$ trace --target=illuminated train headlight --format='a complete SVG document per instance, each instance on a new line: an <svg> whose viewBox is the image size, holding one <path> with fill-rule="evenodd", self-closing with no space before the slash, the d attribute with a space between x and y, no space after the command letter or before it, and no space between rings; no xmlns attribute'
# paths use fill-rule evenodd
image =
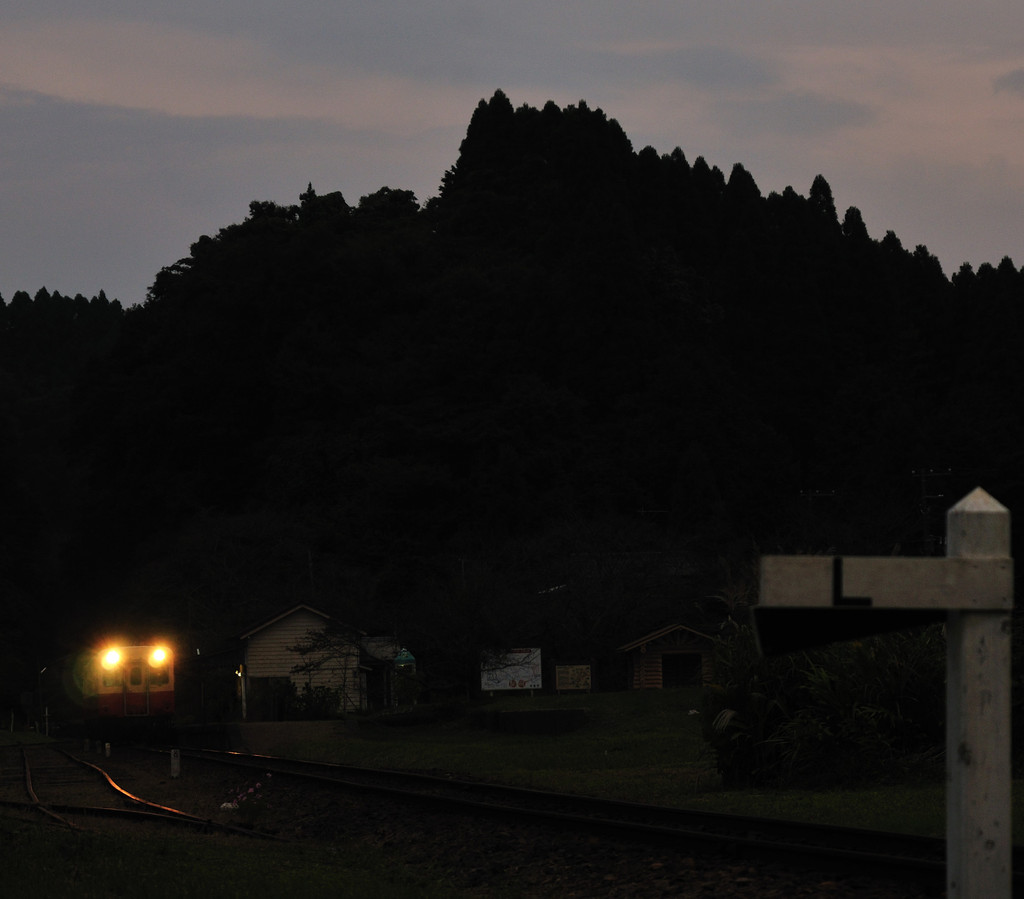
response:
<svg viewBox="0 0 1024 899"><path fill-rule="evenodd" d="M111 649L103 654L101 663L103 668L107 670L110 670L116 667L119 663L121 659L120 653L115 649Z"/></svg>
<svg viewBox="0 0 1024 899"><path fill-rule="evenodd" d="M167 663L169 659L169 653L164 647L158 647L153 650L149 657L149 663L151 667L159 667Z"/></svg>

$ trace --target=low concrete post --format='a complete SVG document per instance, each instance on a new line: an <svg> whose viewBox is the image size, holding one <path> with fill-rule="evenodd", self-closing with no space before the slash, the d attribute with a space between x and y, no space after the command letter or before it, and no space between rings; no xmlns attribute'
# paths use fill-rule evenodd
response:
<svg viewBox="0 0 1024 899"><path fill-rule="evenodd" d="M947 618L947 697L946 758L947 896L951 899L1010 899L1012 874L1011 779L1011 617L1008 610L950 609ZM947 511L947 557L977 559L1005 558L1010 556L1010 512L979 487Z"/></svg>

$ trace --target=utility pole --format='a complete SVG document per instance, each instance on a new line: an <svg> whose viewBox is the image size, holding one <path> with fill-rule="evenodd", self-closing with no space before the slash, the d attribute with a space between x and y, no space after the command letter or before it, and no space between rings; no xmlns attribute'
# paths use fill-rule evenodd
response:
<svg viewBox="0 0 1024 899"><path fill-rule="evenodd" d="M932 524L933 502L945 499L945 493L935 491L941 488L941 484L935 483L936 479L949 477L952 473L952 469L914 469L911 474L920 480L921 497L919 503L919 509L922 520L922 543L923 555L934 556L937 548L943 543L943 537L932 534Z"/></svg>

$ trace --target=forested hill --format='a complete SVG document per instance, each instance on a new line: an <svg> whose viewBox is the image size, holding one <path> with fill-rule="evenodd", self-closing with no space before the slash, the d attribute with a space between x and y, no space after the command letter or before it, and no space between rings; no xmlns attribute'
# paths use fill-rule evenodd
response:
<svg viewBox="0 0 1024 899"><path fill-rule="evenodd" d="M1012 508L1024 510L1021 486L1024 274L1008 259L948 277L925 247L908 250L893 233L873 237L855 207L839 214L826 179L765 197L741 164L726 174L702 159L633 148L618 123L586 105L516 109L500 91L474 111L457 160L423 208L408 190L384 188L350 205L340 192L303 191L295 206L253 201L246 220L196 241L189 256L158 273L146 304L124 310L99 298L84 305L113 318L88 328L80 302L23 295L0 309L0 395L3 588L25 611L61 611L75 630L116 617L209 634L295 600L325 607L368 627L395 627L424 641L532 640L582 655L675 618L713 614L696 598L744 594L744 566L757 551L928 552L946 506L979 483Z"/></svg>

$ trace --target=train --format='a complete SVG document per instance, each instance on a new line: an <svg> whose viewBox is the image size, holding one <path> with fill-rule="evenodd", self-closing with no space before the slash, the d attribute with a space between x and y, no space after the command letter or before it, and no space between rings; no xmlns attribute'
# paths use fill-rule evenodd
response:
<svg viewBox="0 0 1024 899"><path fill-rule="evenodd" d="M167 643L148 643L139 645L107 645L90 656L85 673L83 696L86 727L90 737L100 739L116 739L156 733L170 728L175 712L175 653Z"/></svg>

